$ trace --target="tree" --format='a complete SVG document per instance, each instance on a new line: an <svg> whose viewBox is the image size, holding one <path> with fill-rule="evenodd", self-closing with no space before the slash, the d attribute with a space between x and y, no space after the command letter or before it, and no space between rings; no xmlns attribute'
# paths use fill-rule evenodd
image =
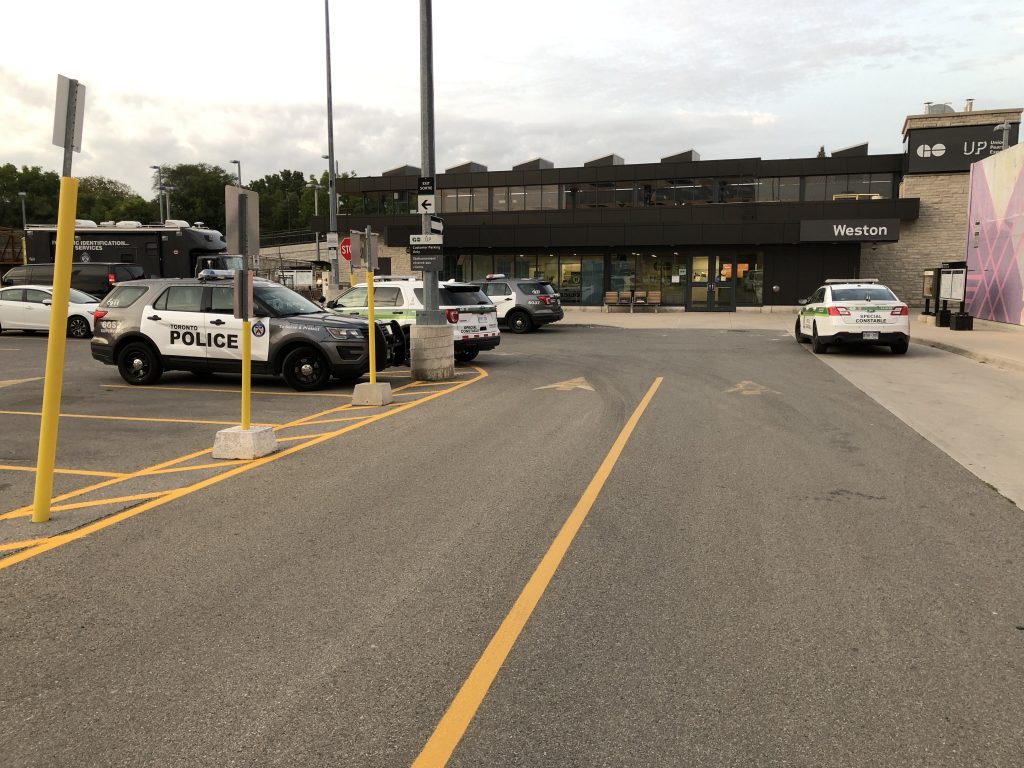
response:
<svg viewBox="0 0 1024 768"><path fill-rule="evenodd" d="M162 167L162 177L165 187L170 186L170 218L191 222L202 221L207 227L224 232L225 226L224 187L234 183L235 177L219 167L204 163L167 166ZM153 174L153 190L157 191L157 172Z"/></svg>
<svg viewBox="0 0 1024 768"><path fill-rule="evenodd" d="M151 212L149 204L124 183L98 176L87 176L79 180L78 200L76 218L99 221L115 221L130 220L147 221Z"/></svg>
<svg viewBox="0 0 1024 768"><path fill-rule="evenodd" d="M46 173L38 166L23 166L20 170L14 165L9 163L0 166L0 226L18 229L22 227L21 200L17 192L26 192L25 203L26 216L29 223L56 223L57 209L60 182L57 174L51 171Z"/></svg>

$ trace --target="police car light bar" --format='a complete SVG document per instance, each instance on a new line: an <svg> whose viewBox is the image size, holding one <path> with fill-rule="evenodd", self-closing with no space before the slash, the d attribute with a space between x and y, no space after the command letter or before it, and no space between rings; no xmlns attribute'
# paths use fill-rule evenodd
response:
<svg viewBox="0 0 1024 768"><path fill-rule="evenodd" d="M874 284L880 281L876 278L858 278L854 279L825 279L825 285L838 284Z"/></svg>
<svg viewBox="0 0 1024 768"><path fill-rule="evenodd" d="M485 279L489 280L494 279L505 279L507 274L501 273L490 273L492 274L487 274Z"/></svg>
<svg viewBox="0 0 1024 768"><path fill-rule="evenodd" d="M228 270L204 269L199 272L197 276L199 280L226 280L234 278L234 270Z"/></svg>

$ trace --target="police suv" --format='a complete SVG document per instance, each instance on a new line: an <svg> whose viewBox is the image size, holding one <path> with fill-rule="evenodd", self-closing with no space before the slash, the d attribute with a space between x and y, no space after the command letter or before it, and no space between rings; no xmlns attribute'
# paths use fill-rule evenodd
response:
<svg viewBox="0 0 1024 768"><path fill-rule="evenodd" d="M184 370L199 374L241 371L242 343L242 320L235 318L232 273L207 270L197 278L145 279L117 285L95 311L95 332L90 346L93 358L103 363L117 366L122 378L130 384L143 385L156 383L164 370ZM352 381L369 371L368 326L366 319L335 316L283 285L257 278L254 282L251 327L251 371L256 374L281 375L295 390L306 391L324 388L332 377ZM401 362L405 358L404 339L397 323L377 322L375 330L376 368L380 370Z"/></svg>
<svg viewBox="0 0 1024 768"><path fill-rule="evenodd" d="M817 354L825 353L830 345L851 344L888 345L894 354L905 354L909 347L910 335L908 306L899 300L891 290L874 279L829 279L808 298L799 300L801 308L795 327L795 338L802 343L811 342L813 351Z"/></svg>
<svg viewBox="0 0 1024 768"><path fill-rule="evenodd" d="M500 344L500 333L497 322L496 307L478 285L451 281L439 282L438 289L439 308L452 328L455 360L465 363L475 359L480 351L493 349ZM416 324L417 311L423 309L423 281L414 277L388 277L374 279L374 319L396 320L401 327L407 340L412 326ZM339 314L366 317L368 313L368 288L366 283L360 283L346 290L335 299L327 302L326 307Z"/></svg>

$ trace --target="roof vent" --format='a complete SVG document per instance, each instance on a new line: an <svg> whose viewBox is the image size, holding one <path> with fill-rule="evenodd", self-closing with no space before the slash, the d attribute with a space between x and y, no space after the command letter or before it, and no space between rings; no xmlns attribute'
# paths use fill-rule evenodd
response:
<svg viewBox="0 0 1024 768"><path fill-rule="evenodd" d="M125 220L116 222L115 227L120 228L140 228L144 225L138 221L131 221Z"/></svg>
<svg viewBox="0 0 1024 768"><path fill-rule="evenodd" d="M551 161L541 158L536 158L536 159L513 166L512 170L517 171L538 170L553 169L555 165Z"/></svg>
<svg viewBox="0 0 1024 768"><path fill-rule="evenodd" d="M661 158L661 163L680 162L685 162L700 161L700 154L695 149L689 149L679 153L667 157Z"/></svg>
<svg viewBox="0 0 1024 768"><path fill-rule="evenodd" d="M950 103L940 103L926 102L925 105L927 114L943 114L956 113Z"/></svg>
<svg viewBox="0 0 1024 768"><path fill-rule="evenodd" d="M184 220L178 220L168 219L164 222L166 226L172 226L180 228L187 228L190 226L188 222Z"/></svg>
<svg viewBox="0 0 1024 768"><path fill-rule="evenodd" d="M76 218L75 225L76 228L89 227L97 227L96 221L90 220L77 220Z"/></svg>
<svg viewBox="0 0 1024 768"><path fill-rule="evenodd" d="M584 167L594 167L613 166L624 165L624 159L618 155L612 154L607 156L595 159L584 163Z"/></svg>
<svg viewBox="0 0 1024 768"><path fill-rule="evenodd" d="M382 176L388 177L391 176L420 176L421 172L421 168L408 165L406 165L383 172Z"/></svg>
<svg viewBox="0 0 1024 768"><path fill-rule="evenodd" d="M974 98L968 98L965 102L964 112L972 112L973 108Z"/></svg>

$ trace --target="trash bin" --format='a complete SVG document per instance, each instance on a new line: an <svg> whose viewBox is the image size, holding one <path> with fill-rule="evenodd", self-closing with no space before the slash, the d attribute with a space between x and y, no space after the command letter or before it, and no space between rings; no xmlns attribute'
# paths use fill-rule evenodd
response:
<svg viewBox="0 0 1024 768"><path fill-rule="evenodd" d="M952 311L948 309L943 308L936 311L936 326L941 327L950 327Z"/></svg>
<svg viewBox="0 0 1024 768"><path fill-rule="evenodd" d="M969 314L965 312L958 312L951 315L949 326L951 330L958 331L966 331L973 330L973 317Z"/></svg>

